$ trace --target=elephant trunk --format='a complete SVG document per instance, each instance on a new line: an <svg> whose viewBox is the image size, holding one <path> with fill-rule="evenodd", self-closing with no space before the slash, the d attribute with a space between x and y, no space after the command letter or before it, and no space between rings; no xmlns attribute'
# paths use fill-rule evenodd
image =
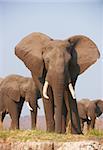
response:
<svg viewBox="0 0 103 150"><path fill-rule="evenodd" d="M61 133L62 131L62 109L63 101L64 87L64 73L63 75L59 75L56 77L55 78L55 79L52 85L53 92L54 98L54 108L55 116L54 114L55 122L55 132L57 133Z"/></svg>

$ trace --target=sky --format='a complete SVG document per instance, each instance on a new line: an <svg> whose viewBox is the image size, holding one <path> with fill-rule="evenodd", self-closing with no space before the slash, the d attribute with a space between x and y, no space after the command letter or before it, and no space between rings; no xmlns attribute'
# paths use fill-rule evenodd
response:
<svg viewBox="0 0 103 150"><path fill-rule="evenodd" d="M55 39L65 39L71 36L81 34L87 36L93 40L97 46L100 51L101 55L100 59L97 62L81 75L80 75L76 84L76 94L77 100L84 98L95 99L99 99L97 98L103 99L103 27L103 1L101 0L45 0L0 0L0 77L4 77L11 74L19 74L25 76L31 76L30 72L25 66L22 61L17 58L14 53L14 48L17 43L24 37L32 32L41 32L46 34ZM39 104L41 108L39 111L39 115L44 115L43 109L42 100L39 100ZM22 115L28 115L29 111L24 104Z"/></svg>

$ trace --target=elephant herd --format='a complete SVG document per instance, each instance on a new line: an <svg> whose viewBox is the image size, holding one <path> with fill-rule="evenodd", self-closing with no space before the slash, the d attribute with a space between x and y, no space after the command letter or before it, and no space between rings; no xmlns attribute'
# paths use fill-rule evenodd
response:
<svg viewBox="0 0 103 150"><path fill-rule="evenodd" d="M103 111L103 100L97 100L93 101L85 100L79 101L77 105L75 93L75 86L78 76L82 73L89 67L96 62L100 55L99 51L97 47L93 41L87 37L82 35L78 35L62 40L53 39L46 35L38 32L35 32L30 34L25 37L16 45L15 50L15 54L25 65L31 72L32 78L29 78L18 75L10 75L1 80L0 87L0 112L1 126L6 113L9 113L12 119L11 127L14 129L19 129L19 119L24 101L26 101L27 105L31 112L32 129L34 129L36 125L37 112L37 108L39 108L37 100L38 98L42 97L44 108L47 130L48 132L66 133L67 119L71 120L71 134L82 134L83 125L86 120L89 129L90 125L93 129L94 127L96 117L100 115Z"/></svg>

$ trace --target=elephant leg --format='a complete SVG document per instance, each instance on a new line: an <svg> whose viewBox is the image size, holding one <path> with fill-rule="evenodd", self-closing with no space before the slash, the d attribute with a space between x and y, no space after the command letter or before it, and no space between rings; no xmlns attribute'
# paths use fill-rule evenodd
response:
<svg viewBox="0 0 103 150"><path fill-rule="evenodd" d="M66 131L66 121L67 111L65 102L63 102L63 106L62 117L62 133L65 133Z"/></svg>
<svg viewBox="0 0 103 150"><path fill-rule="evenodd" d="M14 107L14 111L10 111L10 115L12 120L11 127L11 129L19 129L19 121L21 113L22 108L24 103L24 98L20 97L20 101L18 102L13 102L12 100L12 104Z"/></svg>
<svg viewBox="0 0 103 150"><path fill-rule="evenodd" d="M4 117L3 119L4 113L5 112L1 112L0 115L0 128L2 131L3 127L3 123Z"/></svg>
<svg viewBox="0 0 103 150"><path fill-rule="evenodd" d="M19 116L17 103L12 100L9 100L8 105L8 111L10 115L12 120L11 125L11 129L19 129Z"/></svg>
<svg viewBox="0 0 103 150"><path fill-rule="evenodd" d="M3 122L5 117L7 113L5 110L4 112L2 112L0 125L0 129L3 129Z"/></svg>
<svg viewBox="0 0 103 150"><path fill-rule="evenodd" d="M37 116L37 99L35 97L34 101L30 101L30 106L35 110L31 111L31 128L34 129L36 128Z"/></svg>
<svg viewBox="0 0 103 150"><path fill-rule="evenodd" d="M68 93L69 103L70 111L71 125L71 133L76 134L82 134L81 128L79 115L78 112L77 104L76 99L73 99L69 91Z"/></svg>
<svg viewBox="0 0 103 150"><path fill-rule="evenodd" d="M20 97L20 101L17 103L17 107L18 111L17 109L18 113L18 118L20 118L21 113L24 102L24 98Z"/></svg>
<svg viewBox="0 0 103 150"><path fill-rule="evenodd" d="M83 133L84 127L84 122L81 118L80 120L81 124L81 130Z"/></svg>
<svg viewBox="0 0 103 150"><path fill-rule="evenodd" d="M47 129L47 131L51 132L55 130L54 115L54 102L52 89L49 87L48 88L48 95L50 99L48 100L43 97L42 90L43 85L42 85L35 75L35 74L32 73L32 76L37 88L39 89L41 96L43 100L44 109L46 121Z"/></svg>
<svg viewBox="0 0 103 150"><path fill-rule="evenodd" d="M70 129L70 111L68 99L68 94L66 90L64 92L64 99L66 110L66 126L67 130L71 130ZM69 131L67 131L67 132L68 132Z"/></svg>
<svg viewBox="0 0 103 150"><path fill-rule="evenodd" d="M92 118L90 126L91 129L94 129L95 127L95 119L97 118Z"/></svg>
<svg viewBox="0 0 103 150"><path fill-rule="evenodd" d="M64 94L66 107L68 112L67 115L69 122L71 122L71 127L70 126L71 130L71 133L76 134L81 134L82 133L81 128L80 120L78 112L77 104L76 99L72 99L72 97L69 91L65 90ZM71 118L71 121L70 120Z"/></svg>
<svg viewBox="0 0 103 150"><path fill-rule="evenodd" d="M3 121L7 113L5 110L2 114L1 122L3 123Z"/></svg>
<svg viewBox="0 0 103 150"><path fill-rule="evenodd" d="M47 131L52 132L55 130L54 114L54 104L53 93L51 87L48 87L48 95L50 99L48 100L43 98L44 109L45 113L46 123L47 127Z"/></svg>
<svg viewBox="0 0 103 150"><path fill-rule="evenodd" d="M91 124L91 120L87 120L87 131L89 131L91 127L90 128Z"/></svg>
<svg viewBox="0 0 103 150"><path fill-rule="evenodd" d="M37 108L35 111L31 111L31 123L32 129L35 129L36 128L37 116Z"/></svg>

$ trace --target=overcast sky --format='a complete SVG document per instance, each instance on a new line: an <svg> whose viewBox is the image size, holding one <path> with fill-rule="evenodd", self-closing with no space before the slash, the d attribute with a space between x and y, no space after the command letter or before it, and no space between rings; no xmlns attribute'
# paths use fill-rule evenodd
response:
<svg viewBox="0 0 103 150"><path fill-rule="evenodd" d="M94 99L99 98L103 98L103 63L102 59L103 39L102 33L103 19L103 4L102 0L72 0L74 1L68 0L55 0L54 2L50 0L46 2L47 1L40 0L36 2L36 0L0 0L0 76L2 77L6 76L10 74L20 74L26 76L30 76L30 72L25 66L14 54L14 47L23 37L32 32L42 32L46 34L55 39L64 39L73 35L83 34L83 35L87 36L93 40L96 44L99 49L101 54L101 58L92 66L84 73L79 77L76 86L76 93L77 99L86 98ZM22 115L26 115L29 113L25 105ZM42 105L39 114L42 114L43 111ZM41 105L41 99L39 104Z"/></svg>

